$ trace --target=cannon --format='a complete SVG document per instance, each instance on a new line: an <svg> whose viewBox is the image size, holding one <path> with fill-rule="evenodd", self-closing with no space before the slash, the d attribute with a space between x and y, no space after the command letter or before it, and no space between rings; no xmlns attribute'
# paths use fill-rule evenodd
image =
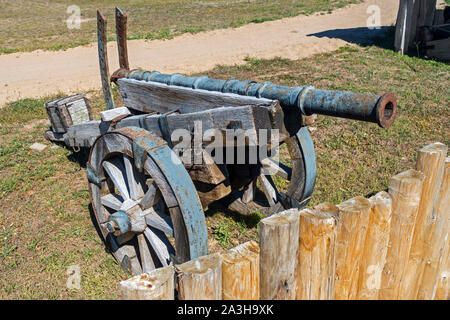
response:
<svg viewBox="0 0 450 320"><path fill-rule="evenodd" d="M106 20L98 11L98 41L100 72L106 109L100 113L101 120L94 120L89 106L82 95L57 100L46 104L52 128L44 133L48 140L62 143L75 149L88 146L90 153L86 168L90 196L96 224L108 248L123 268L136 275L172 263L180 263L208 254L207 231L203 209L217 205L246 216L256 212L268 215L287 209L304 207L312 197L316 176L316 163L313 143L302 116L320 114L375 123L386 129L394 122L397 111L397 103L394 95L387 93L382 95L322 90L309 86L280 86L267 82L211 79L205 76L195 77L133 69L129 67L126 39L126 14L116 7L116 27L120 68L109 75L106 41ZM117 84L125 107L115 108L110 82Z"/></svg>

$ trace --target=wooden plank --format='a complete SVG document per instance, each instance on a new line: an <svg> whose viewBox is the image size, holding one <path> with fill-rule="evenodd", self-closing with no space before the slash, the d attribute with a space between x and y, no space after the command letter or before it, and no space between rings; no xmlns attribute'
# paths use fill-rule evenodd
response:
<svg viewBox="0 0 450 320"><path fill-rule="evenodd" d="M222 254L222 296L223 300L259 300L260 296L259 284L260 280L259 278L260 274L259 245L254 241L249 241L234 248Z"/></svg>
<svg viewBox="0 0 450 320"><path fill-rule="evenodd" d="M299 211L296 209L291 209L261 220L260 225L260 298L264 300L295 300L297 287L296 278L299 231Z"/></svg>
<svg viewBox="0 0 450 320"><path fill-rule="evenodd" d="M379 291L379 299L386 300L393 300L398 299L400 284L409 255L415 222L418 210L423 184L425 177L421 172L414 170L409 170L396 175L390 179L389 192L392 199L392 210L391 227L388 250L386 258L386 263L382 274L381 287Z"/></svg>
<svg viewBox="0 0 450 320"><path fill-rule="evenodd" d="M98 137L111 130L110 122L96 121L90 121L83 123L79 124L70 126L64 136L64 140L67 146L92 146L95 141Z"/></svg>
<svg viewBox="0 0 450 320"><path fill-rule="evenodd" d="M438 299L443 300L448 300L450 292L450 265L449 256L450 244L449 240L450 226L450 157L446 157L442 181L440 187L439 194L435 208L436 214L434 218L435 222L435 226L431 233L429 245L430 249L426 252L425 259L425 265L421 282L418 292L417 299L424 300Z"/></svg>
<svg viewBox="0 0 450 320"><path fill-rule="evenodd" d="M107 48L107 23L105 18L99 10L97 10L97 27L98 47L98 51L100 72L103 92L106 105L107 109L114 109L115 106L110 83L110 79L108 59Z"/></svg>
<svg viewBox="0 0 450 320"><path fill-rule="evenodd" d="M260 105L270 105L273 101L267 99L250 97L234 94L215 92L198 89L194 89L177 86L169 86L165 84L154 82L139 81L131 79L125 79L123 78L118 80L119 87L126 107L145 112L151 112L156 111L162 113L174 110L181 109L183 113L188 113L207 110L213 108L225 106Z"/></svg>
<svg viewBox="0 0 450 320"><path fill-rule="evenodd" d="M102 121L111 121L117 117L121 116L130 115L131 115L131 113L128 108L124 107L118 107L120 108L116 108L108 110L107 110L100 112L100 117Z"/></svg>
<svg viewBox="0 0 450 320"><path fill-rule="evenodd" d="M419 152L416 165L416 169L425 175L419 206L415 223L413 237L409 255L400 286L399 299L416 299L426 261L424 260L429 252L434 248L430 248L430 239L436 220L435 205L438 199L440 186L442 178L445 159L447 155L447 146L441 143L434 143L421 148Z"/></svg>
<svg viewBox="0 0 450 320"><path fill-rule="evenodd" d="M174 269L172 265L170 266L153 270L151 272L136 276L127 280L120 282L120 289L123 300L174 300Z"/></svg>
<svg viewBox="0 0 450 320"><path fill-rule="evenodd" d="M334 296L335 270L335 260L338 216L339 210L335 205L328 203L324 203L312 209L305 209L300 212L300 222L298 260L297 283L297 289L296 298L299 300L331 300Z"/></svg>
<svg viewBox="0 0 450 320"><path fill-rule="evenodd" d="M377 300L379 291L381 284L381 278L383 269L385 264L389 241L392 206L392 200L390 196L387 192L380 192L369 199L371 206L371 210L366 238L365 239L358 282L358 289L357 300Z"/></svg>
<svg viewBox="0 0 450 320"><path fill-rule="evenodd" d="M217 253L209 255L201 257L176 266L175 268L178 292L178 299L183 300L222 300L222 257Z"/></svg>
<svg viewBox="0 0 450 320"><path fill-rule="evenodd" d="M85 100L84 95L83 97L77 100L67 103L66 103L65 107L66 107L70 117L71 123L70 125L78 124L90 121L91 120L89 112L89 107Z"/></svg>
<svg viewBox="0 0 450 320"><path fill-rule="evenodd" d="M115 9L116 27L116 32L117 42L119 61L120 68L129 70L128 52L127 47L127 36L126 38L127 30L127 15L120 8L116 7Z"/></svg>
<svg viewBox="0 0 450 320"><path fill-rule="evenodd" d="M361 260L363 252L364 241L367 231L370 216L371 208L370 202L363 197L356 197L338 205L340 222L338 226L338 232L336 244L336 257L335 300L341 300L356 299L357 295L358 279Z"/></svg>

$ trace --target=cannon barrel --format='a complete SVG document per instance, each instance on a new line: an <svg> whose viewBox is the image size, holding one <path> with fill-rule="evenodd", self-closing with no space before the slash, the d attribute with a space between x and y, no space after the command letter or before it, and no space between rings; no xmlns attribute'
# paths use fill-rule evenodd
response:
<svg viewBox="0 0 450 320"><path fill-rule="evenodd" d="M278 100L283 108L298 108L303 115L319 114L376 123L383 128L388 128L393 122L397 112L397 104L395 96L390 93L379 95L316 89L311 86L303 86L293 87L276 85L270 82L241 81L236 79L221 80L210 78L206 76L192 77L179 74L163 74L157 71L130 70L119 69L112 76L112 81L124 77L137 80L157 82L161 83L211 91L215 91Z"/></svg>

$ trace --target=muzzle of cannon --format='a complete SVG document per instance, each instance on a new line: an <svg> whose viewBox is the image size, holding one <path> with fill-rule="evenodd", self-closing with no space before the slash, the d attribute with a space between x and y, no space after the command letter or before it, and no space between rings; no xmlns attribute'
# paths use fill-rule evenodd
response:
<svg viewBox="0 0 450 320"><path fill-rule="evenodd" d="M113 82L119 78L125 78L143 81L149 81L197 89L250 96L274 100L278 100L283 108L297 108L304 115L318 114L375 123L384 128L388 128L394 121L397 111L397 104L395 96L390 93L380 95L315 89L311 86L301 86L295 87L281 86L268 82L259 83L251 80L243 81L235 79L222 80L210 78L206 76L194 77L185 76L180 74L163 74L157 71L150 71L118 69L112 76Z"/></svg>

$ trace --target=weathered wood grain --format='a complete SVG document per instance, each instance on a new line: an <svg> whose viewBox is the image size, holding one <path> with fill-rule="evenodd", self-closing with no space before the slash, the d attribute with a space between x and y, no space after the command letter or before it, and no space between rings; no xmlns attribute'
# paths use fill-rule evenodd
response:
<svg viewBox="0 0 450 320"><path fill-rule="evenodd" d="M153 271L133 277L120 283L120 288L123 300L174 300L174 268L171 264L170 266L153 270Z"/></svg>
<svg viewBox="0 0 450 320"><path fill-rule="evenodd" d="M107 110L100 112L100 117L102 121L111 121L117 117L121 116L130 115L131 115L131 113L128 108L124 107L118 107L120 108L116 108L108 110Z"/></svg>
<svg viewBox="0 0 450 320"><path fill-rule="evenodd" d="M330 203L324 203L312 209L305 209L300 212L300 220L297 281L297 289L296 298L299 300L331 300L334 296L335 270L335 261L338 215L339 210L336 206Z"/></svg>
<svg viewBox="0 0 450 320"><path fill-rule="evenodd" d="M213 108L225 106L260 105L269 105L273 101L267 99L250 97L234 94L224 93L174 86L153 82L139 81L131 79L119 79L118 84L126 107L145 112L151 112L156 111L162 113L174 110L181 109L183 113L203 111Z"/></svg>
<svg viewBox="0 0 450 320"><path fill-rule="evenodd" d="M209 255L201 257L183 264L175 266L178 292L178 298L181 300L222 300L222 257L217 253Z"/></svg>
<svg viewBox="0 0 450 320"><path fill-rule="evenodd" d="M377 300L379 291L381 284L381 279L382 273L386 260L386 256L388 248L391 221L392 205L392 200L390 196L387 192L380 192L369 199L371 206L371 210L368 228L364 244L363 255L362 253L360 270L358 282L358 289L357 300Z"/></svg>
<svg viewBox="0 0 450 320"><path fill-rule="evenodd" d="M260 223L260 298L264 300L295 300L296 296L297 286L296 274L297 270L297 261L299 238L299 211L296 209L290 209L264 219Z"/></svg>
<svg viewBox="0 0 450 320"><path fill-rule="evenodd" d="M222 294L223 300L259 300L260 296L259 283L260 269L259 252L260 252L258 244L254 241L250 241L233 248L222 254Z"/></svg>
<svg viewBox="0 0 450 320"><path fill-rule="evenodd" d="M379 291L379 299L386 300L393 300L398 299L400 284L409 255L415 222L418 210L423 184L425 177L421 172L414 170L409 170L396 175L390 179L389 192L392 199L392 210L391 227L388 250L386 258L386 263L382 274L381 287Z"/></svg>
<svg viewBox="0 0 450 320"><path fill-rule="evenodd" d="M426 261L427 254L434 250L430 245L430 241L436 221L436 217L435 206L437 202L442 178L445 159L447 155L447 146L441 143L434 143L421 148L419 152L416 165L416 169L425 175L419 206L415 223L413 237L410 250L409 257L406 264L400 287L399 295L399 299L416 299L420 284L423 271Z"/></svg>
<svg viewBox="0 0 450 320"><path fill-rule="evenodd" d="M341 300L356 299L358 290L358 281L360 265L364 247L364 242L366 235L370 217L371 207L370 203L365 197L356 197L338 205L339 211L339 219L336 249L336 257L335 300Z"/></svg>
<svg viewBox="0 0 450 320"><path fill-rule="evenodd" d="M450 231L450 157L446 157L442 181L440 187L438 199L435 208L434 227L431 234L429 244L430 248L426 253L425 260L425 264L422 278L417 295L417 299L424 300L438 299L439 300L446 300L450 299L450 263L449 259L450 243L449 237Z"/></svg>

